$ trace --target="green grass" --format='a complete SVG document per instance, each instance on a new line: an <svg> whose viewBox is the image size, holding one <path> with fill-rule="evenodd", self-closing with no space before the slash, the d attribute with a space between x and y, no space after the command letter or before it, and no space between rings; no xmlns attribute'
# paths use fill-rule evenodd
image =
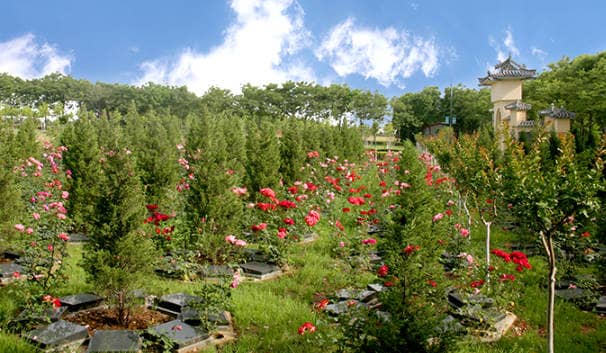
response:
<svg viewBox="0 0 606 353"><path fill-rule="evenodd" d="M204 352L334 352L333 340L340 338L332 320L314 311L312 306L315 294L322 292L329 295L338 289L355 285L361 286L372 281L375 275L359 271L352 271L349 266L333 256L331 251L334 241L330 238L328 226L320 225L318 232L323 235L313 243L294 246L289 260L289 271L277 279L261 282L246 281L233 291L233 314L239 339L220 348L209 348ZM516 274L515 288L520 292L507 300L516 303L507 307L526 323L527 330L520 336L509 333L498 342L488 344L470 340L464 340L458 343L456 349L462 353L546 352L546 341L544 333L547 292L543 285L547 276L547 265L542 255L529 258L534 269ZM606 352L606 320L592 313L587 313L568 303L558 300L556 307L556 352ZM78 265L82 255L82 245L70 245L69 251L70 255L66 262L71 280L58 290L60 295L94 291L94 287L85 282L85 273ZM187 282L154 277L148 280L146 289L150 293L159 295L171 292L184 292L193 293L198 287L198 282ZM31 352L34 348L17 337L0 331L0 352ZM18 310L7 288L0 289L0 317L3 323ZM503 248L506 242L520 242L520 235L513 232L507 232L494 227L492 248ZM473 229L470 251L476 255L478 261L483 261L484 247L484 227ZM314 336L299 336L296 329L305 321L312 321L318 328ZM493 262L497 263L500 259L493 257Z"/></svg>

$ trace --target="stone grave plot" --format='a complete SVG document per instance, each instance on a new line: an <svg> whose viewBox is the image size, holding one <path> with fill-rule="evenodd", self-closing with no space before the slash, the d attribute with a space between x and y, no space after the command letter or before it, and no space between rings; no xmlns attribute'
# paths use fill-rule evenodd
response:
<svg viewBox="0 0 606 353"><path fill-rule="evenodd" d="M29 341L45 350L64 351L72 351L66 347L75 349L84 343L84 342L88 337L88 331L87 327L62 320L60 320L43 327L28 332L23 336Z"/></svg>
<svg viewBox="0 0 606 353"><path fill-rule="evenodd" d="M66 307L69 312L74 312L99 306L102 303L103 299L102 297L94 294L88 293L80 293L82 294L77 294L63 297L59 298L61 305L62 306Z"/></svg>
<svg viewBox="0 0 606 353"><path fill-rule="evenodd" d="M14 275L15 273L19 273L21 275L25 273L24 267L16 263L11 261L5 262L0 263L0 285L4 285L8 284L12 282L16 279Z"/></svg>
<svg viewBox="0 0 606 353"><path fill-rule="evenodd" d="M62 318L65 313L67 312L67 308L63 306L55 308L48 308L41 312L36 312L25 310L20 313L15 319L15 322L24 324L29 323L38 323L55 322Z"/></svg>
<svg viewBox="0 0 606 353"><path fill-rule="evenodd" d="M268 263L269 261L269 257L266 253L259 249L249 248L245 248L243 249L247 262L259 262Z"/></svg>
<svg viewBox="0 0 606 353"><path fill-rule="evenodd" d="M6 260L13 261L19 259L21 256L21 254L17 252L8 250L6 251L4 251L0 257L0 263L2 260Z"/></svg>
<svg viewBox="0 0 606 353"><path fill-rule="evenodd" d="M183 260L179 258L171 256L165 256L161 262L161 263L155 270L156 274L163 277L177 279L183 279L193 277L200 273L201 267L199 264Z"/></svg>
<svg viewBox="0 0 606 353"><path fill-rule="evenodd" d="M383 259L382 257L383 253L379 251L375 250L372 250L368 252L368 257L371 264L381 264L383 263Z"/></svg>
<svg viewBox="0 0 606 353"><path fill-rule="evenodd" d="M379 226L371 224L368 227L367 233L370 235L381 234L383 233L383 228Z"/></svg>
<svg viewBox="0 0 606 353"><path fill-rule="evenodd" d="M202 299L200 297L184 293L174 293L165 295L159 298L157 306L154 308L157 310L166 313L170 315L176 316L185 311L191 306L196 305L202 303Z"/></svg>
<svg viewBox="0 0 606 353"><path fill-rule="evenodd" d="M87 353L102 353L110 352L133 353L140 352L142 340L140 336L137 332L129 330L96 330L88 345Z"/></svg>
<svg viewBox="0 0 606 353"><path fill-rule="evenodd" d="M377 298L377 294L386 288L379 284L369 284L366 289L341 289L335 292L333 299L324 309L326 313L332 316L339 316L346 313L352 308L365 308L373 310L380 308L381 304ZM379 313L379 311L375 310L381 319L387 318L389 314L384 312Z"/></svg>
<svg viewBox="0 0 606 353"><path fill-rule="evenodd" d="M199 272L199 277L211 278L228 277L232 277L235 272L233 268L227 265L205 265L207 266L202 266Z"/></svg>
<svg viewBox="0 0 606 353"><path fill-rule="evenodd" d="M238 265L242 270L244 276L247 277L259 280L266 280L275 278L283 274L282 270L277 266L269 263L263 262L251 261L253 262L248 262Z"/></svg>
<svg viewBox="0 0 606 353"><path fill-rule="evenodd" d="M556 282L556 296L562 299L576 304L580 309L589 311L593 310L598 296L597 291L598 293L599 284L596 278L591 275L577 275L571 278L562 279ZM547 286L545 283L544 285L545 289Z"/></svg>
<svg viewBox="0 0 606 353"><path fill-rule="evenodd" d="M305 244L313 242L319 238L319 236L317 233L313 232L311 233L306 233L300 236L299 243L301 244Z"/></svg>
<svg viewBox="0 0 606 353"><path fill-rule="evenodd" d="M601 314L606 314L606 296L601 296L596 304L595 308L594 309L596 313Z"/></svg>
<svg viewBox="0 0 606 353"><path fill-rule="evenodd" d="M89 239L88 235L81 233L71 233L69 236L69 238L68 242L73 243L84 243L89 241Z"/></svg>
<svg viewBox="0 0 606 353"><path fill-rule="evenodd" d="M177 319L151 328L149 331L153 335L167 338L174 343L174 348L178 353L195 352L204 347L210 344L210 335L200 328L188 324L182 321Z"/></svg>
<svg viewBox="0 0 606 353"><path fill-rule="evenodd" d="M517 317L513 313L500 311L496 308L494 299L481 295L469 295L461 292L456 289L451 289L447 291L446 298L452 309L450 315L443 321L441 326L437 328L437 331L451 330L457 334L462 333L464 329L475 337L484 342L491 342L499 340L513 325Z"/></svg>

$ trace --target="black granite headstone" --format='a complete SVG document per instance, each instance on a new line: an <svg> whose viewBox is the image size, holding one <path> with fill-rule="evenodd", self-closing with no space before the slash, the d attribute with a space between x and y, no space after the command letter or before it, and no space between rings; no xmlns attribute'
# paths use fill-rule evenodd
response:
<svg viewBox="0 0 606 353"><path fill-rule="evenodd" d="M225 265L210 265L203 267L200 272L200 275L204 277L212 277L229 276L233 276L234 272L233 268L229 266Z"/></svg>
<svg viewBox="0 0 606 353"><path fill-rule="evenodd" d="M87 353L118 352L124 353L139 352L141 347L141 341L140 337L136 332L128 330L97 330L91 339L88 348Z"/></svg>
<svg viewBox="0 0 606 353"><path fill-rule="evenodd" d="M580 288L576 287L577 288L572 288L560 289L556 290L556 294L557 296L570 301L588 299L593 295L590 291Z"/></svg>
<svg viewBox="0 0 606 353"><path fill-rule="evenodd" d="M456 334L463 333L466 331L464 327L456 318L451 315L449 315L443 320L442 320L441 324L437 329L438 332L442 332L443 333L448 332L452 332Z"/></svg>
<svg viewBox="0 0 606 353"><path fill-rule="evenodd" d="M64 345L86 339L88 336L88 331L86 327L63 320L60 320L42 328L36 329L25 334L25 337L44 348L55 347Z"/></svg>
<svg viewBox="0 0 606 353"><path fill-rule="evenodd" d="M175 293L162 296L159 301L158 306L158 310L170 313L176 315L180 313L187 307L194 304L201 303L202 299L200 297L187 294L183 293Z"/></svg>
<svg viewBox="0 0 606 353"><path fill-rule="evenodd" d="M343 288L335 292L335 296L339 299L349 299L354 298L357 296L357 292L355 292L355 291Z"/></svg>
<svg viewBox="0 0 606 353"><path fill-rule="evenodd" d="M598 313L602 314L606 314L606 296L601 296L598 301L595 307L595 311Z"/></svg>
<svg viewBox="0 0 606 353"><path fill-rule="evenodd" d="M387 288L380 284L368 284L367 287L370 290L372 290L376 292L380 292L385 290Z"/></svg>
<svg viewBox="0 0 606 353"><path fill-rule="evenodd" d="M252 261L254 262L249 262L239 265L243 271L245 275L257 278L264 278L280 272L280 268L276 266L266 263L260 262L256 262Z"/></svg>
<svg viewBox="0 0 606 353"><path fill-rule="evenodd" d="M78 243L88 242L89 241L89 237L87 235L80 233L73 233L69 235L69 242Z"/></svg>
<svg viewBox="0 0 606 353"><path fill-rule="evenodd" d="M343 314L347 312L349 306L347 301L343 301L336 303L327 305L325 308L325 312L329 314L330 315L337 316Z"/></svg>
<svg viewBox="0 0 606 353"><path fill-rule="evenodd" d="M153 333L167 337L174 342L177 346L179 348L197 343L209 337L209 334L198 328L190 325L180 320L175 320L156 326L150 329Z"/></svg>
<svg viewBox="0 0 606 353"><path fill-rule="evenodd" d="M26 310L20 313L16 320L18 322L53 322L58 321L67 310L67 308L63 306L55 308L48 308L40 313L36 313Z"/></svg>
<svg viewBox="0 0 606 353"><path fill-rule="evenodd" d="M452 290L448 292L447 297L448 302L451 306L455 308L459 308L465 306L467 303L464 297L456 290Z"/></svg>
<svg viewBox="0 0 606 353"><path fill-rule="evenodd" d="M5 278L12 278L14 273L17 272L21 274L23 274L24 270L23 266L20 265L12 262L6 262L4 263L0 263L0 277Z"/></svg>
<svg viewBox="0 0 606 353"><path fill-rule="evenodd" d="M495 303L494 299L481 295L470 295L467 299L468 303L473 305L477 304L483 307L484 308L488 308L493 307Z"/></svg>
<svg viewBox="0 0 606 353"><path fill-rule="evenodd" d="M102 302L103 298L97 295L88 293L82 293L63 297L59 298L61 305L67 307L69 311L73 312L97 306Z"/></svg>
<svg viewBox="0 0 606 353"><path fill-rule="evenodd" d="M357 295L357 299L362 302L368 302L372 299L376 297L377 292L373 290L363 290Z"/></svg>

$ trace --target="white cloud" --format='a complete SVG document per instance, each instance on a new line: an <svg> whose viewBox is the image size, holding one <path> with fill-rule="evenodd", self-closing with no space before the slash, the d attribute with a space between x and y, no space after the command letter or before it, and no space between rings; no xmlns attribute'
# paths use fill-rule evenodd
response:
<svg viewBox="0 0 606 353"><path fill-rule="evenodd" d="M547 52L539 48L533 46L532 48L531 46L531 54L536 57L540 58L541 60L545 59L545 58L548 54Z"/></svg>
<svg viewBox="0 0 606 353"><path fill-rule="evenodd" d="M521 51L516 47L511 27L508 27L505 31L505 37L502 42L497 42L491 35L489 38L489 44L494 48L497 53L497 61L504 61L509 56L519 56Z"/></svg>
<svg viewBox="0 0 606 353"><path fill-rule="evenodd" d="M426 39L416 36L404 31L398 31L392 27L384 29L371 29L354 26L354 19L350 18L332 28L315 53L318 60L327 60L335 72L340 76L346 76L352 74L359 74L367 78L375 78L382 86L398 85L402 87L401 79L410 77L420 69L426 77L434 74L438 67L438 48L433 39Z"/></svg>
<svg viewBox="0 0 606 353"><path fill-rule="evenodd" d="M28 33L24 35L5 42L0 42L0 71L11 75L20 77L24 79L28 79L40 77L57 72L64 74L69 72L72 60L72 56L60 54L55 47L47 43L39 43L33 34Z"/></svg>
<svg viewBox="0 0 606 353"><path fill-rule="evenodd" d="M150 81L174 85L186 85L192 92L203 94L209 87L214 86L239 92L243 84L250 83L258 86L270 83L277 83L289 80L300 80L311 81L315 79L314 72L301 61L291 60L291 56L309 45L310 35L303 25L304 11L294 0L232 0L230 5L236 16L235 22L226 29L223 43L207 52L202 53L189 49L185 49L175 57L147 61L139 65L143 75L135 83L142 84Z"/></svg>

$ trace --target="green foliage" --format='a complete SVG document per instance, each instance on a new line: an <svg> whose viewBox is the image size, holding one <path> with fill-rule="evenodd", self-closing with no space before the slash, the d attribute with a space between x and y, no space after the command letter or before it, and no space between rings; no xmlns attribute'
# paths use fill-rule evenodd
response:
<svg viewBox="0 0 606 353"><path fill-rule="evenodd" d="M299 122L293 119L290 119L282 124L282 135L280 139L280 173L285 184L291 184L297 180L301 180L301 168L303 167L305 160L305 153L303 143L303 125Z"/></svg>
<svg viewBox="0 0 606 353"><path fill-rule="evenodd" d="M127 324L130 319L130 314L135 301L133 291L144 286L148 278L153 275L155 262L159 255L152 241L148 238L136 233L130 233L117 240L114 251L102 249L95 251L86 257L88 264L94 263L94 284L106 298L108 302L116 308L117 314L117 319L120 324Z"/></svg>
<svg viewBox="0 0 606 353"><path fill-rule="evenodd" d="M275 127L272 123L263 121L259 126L253 120L248 121L247 142L246 141L248 161L246 168L247 180L246 184L250 190L256 191L266 187L274 188L279 184L280 178L280 145L275 131Z"/></svg>
<svg viewBox="0 0 606 353"><path fill-rule="evenodd" d="M17 163L18 156L16 150L19 144L14 129L13 124L0 118L0 157L0 188L0 194L4 196L0 198L0 232L9 235L13 233L13 225L17 223L17 219L20 215L20 190L17 183L16 176L13 170ZM2 237L0 240L0 248L5 248L7 245L8 237Z"/></svg>
<svg viewBox="0 0 606 353"><path fill-rule="evenodd" d="M425 87L420 93L407 93L400 97L392 98L390 103L393 110L393 118L392 122L401 140L409 139L414 140L414 136L417 132L421 131L421 127L426 124L442 121L443 117L440 110L440 94L439 87Z"/></svg>
<svg viewBox="0 0 606 353"><path fill-rule="evenodd" d="M101 155L98 143L96 129L93 122L88 118L87 114L82 114L79 119L66 125L61 138L61 143L69 149L64 154L64 166L71 174L66 186L70 193L70 213L76 230L83 231L89 230L93 224L96 210L97 201L101 196L99 181L101 177L101 166L99 162Z"/></svg>
<svg viewBox="0 0 606 353"><path fill-rule="evenodd" d="M118 320L122 323L128 322L129 318L127 308L131 301L131 290L139 283L137 279L150 275L154 261L157 257L151 240L141 237L139 230L144 218L144 197L139 179L136 173L134 160L131 154L125 150L119 151L109 150L101 160L101 172L97 181L99 186L100 194L96 201L90 234L82 264L89 276L89 281L95 284L98 290L104 293L115 303L118 310Z"/></svg>

